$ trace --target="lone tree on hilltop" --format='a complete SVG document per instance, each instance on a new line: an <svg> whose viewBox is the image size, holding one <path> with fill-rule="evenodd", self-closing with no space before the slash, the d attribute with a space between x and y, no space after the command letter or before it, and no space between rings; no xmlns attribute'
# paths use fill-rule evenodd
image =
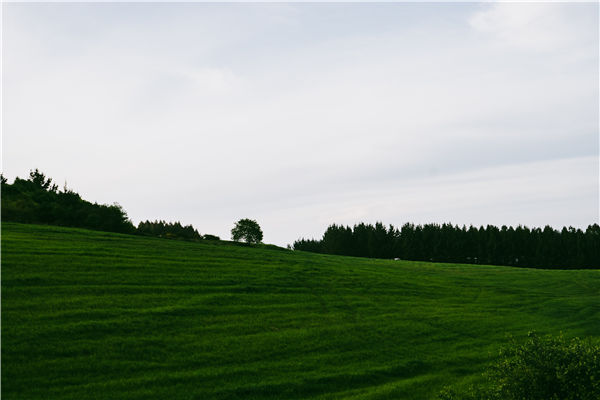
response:
<svg viewBox="0 0 600 400"><path fill-rule="evenodd" d="M235 223L234 227L231 231L232 240L237 241L243 240L248 243L260 243L263 238L263 233L259 225L255 220L247 219L242 219Z"/></svg>

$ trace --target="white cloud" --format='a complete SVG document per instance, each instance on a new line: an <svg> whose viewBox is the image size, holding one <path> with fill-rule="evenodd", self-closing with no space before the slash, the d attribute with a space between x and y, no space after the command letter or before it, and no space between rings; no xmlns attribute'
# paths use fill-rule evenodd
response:
<svg viewBox="0 0 600 400"><path fill-rule="evenodd" d="M390 182L385 186L376 186L367 190L352 189L324 198L316 198L311 201L280 210L262 209L259 216L273 236L285 238L289 242L301 236L319 238L327 226L333 222L351 225L356 223L381 221L399 226L406 222L420 223L447 222L462 225L510 225L545 226L552 219L554 226L576 226L583 227L598 221L598 187L589 183L598 181L599 157L582 157L494 167L448 175ZM310 220L296 221L291 227L277 222L295 214L312 216Z"/></svg>
<svg viewBox="0 0 600 400"><path fill-rule="evenodd" d="M239 78L235 76L230 69L204 67L202 68L193 68L183 69L179 71L179 74L188 79L195 85L195 89L212 96L229 93L236 85L239 85Z"/></svg>
<svg viewBox="0 0 600 400"><path fill-rule="evenodd" d="M473 14L469 21L472 27L482 32L490 35L504 45L515 46L523 49L543 52L569 49L573 44L577 47L593 45L594 39L597 44L597 37L589 36L590 31L598 30L598 13L590 9L590 4L548 3L523 3L503 2L490 5L483 5L483 9ZM581 12L583 8L592 12Z"/></svg>
<svg viewBox="0 0 600 400"><path fill-rule="evenodd" d="M539 213L542 223L561 224L573 215L565 206L578 205L574 223L598 217L589 200L599 184L592 174L582 172L593 164L560 164L575 186L568 186L561 212L553 196L531 198L534 190L564 190L563 183L552 185L551 173L522 184L528 173L510 171L511 166L598 155L598 51L589 51L589 43L597 43L597 27L586 19L592 6L527 8L523 18L512 7L460 5L438 9L439 5L270 6L244 5L110 5L9 6L5 11L3 161L7 177L22 176L37 166L61 183L65 179L86 197L99 202L119 201L136 221L149 218L176 219L196 225L200 231L223 235L236 217L264 218L266 239L280 243L320 231L329 223L365 218L397 223L406 220L469 221L468 210L480 210L478 222L487 214L491 223L512 223L519 214ZM504 167L506 179L490 175L469 184L454 181L456 175ZM493 190L503 185L514 198L530 198L532 208L506 208L501 201L505 193ZM570 44L559 43L546 28L549 20Z"/></svg>

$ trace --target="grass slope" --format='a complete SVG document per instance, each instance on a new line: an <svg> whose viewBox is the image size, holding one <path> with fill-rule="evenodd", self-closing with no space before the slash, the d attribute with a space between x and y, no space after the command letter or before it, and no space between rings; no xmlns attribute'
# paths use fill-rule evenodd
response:
<svg viewBox="0 0 600 400"><path fill-rule="evenodd" d="M139 399L158 398L181 399L432 399L443 385L476 379L484 364L490 361L508 334L523 336L530 330L546 333L600 337L600 271L553 271L363 259L237 246L221 243L192 243L55 227L3 223L2 230L2 399Z"/></svg>

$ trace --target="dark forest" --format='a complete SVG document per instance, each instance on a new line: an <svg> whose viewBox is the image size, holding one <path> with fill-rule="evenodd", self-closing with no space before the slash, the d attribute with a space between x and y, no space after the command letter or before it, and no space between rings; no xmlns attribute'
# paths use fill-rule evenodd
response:
<svg viewBox="0 0 600 400"><path fill-rule="evenodd" d="M6 221L76 227L111 232L152 236L175 239L196 240L219 240L217 236L208 234L203 236L191 225L183 225L179 222L151 221L139 222L137 229L129 219L125 210L117 203L110 205L92 203L81 198L79 194L65 186L61 189L37 169L30 172L28 179L17 178L10 185L5 178L1 176L2 221Z"/></svg>
<svg viewBox="0 0 600 400"><path fill-rule="evenodd" d="M321 240L305 239L296 240L293 249L330 254L376 258L398 258L407 260L475 264L502 265L522 267L568 269L600 267L600 228L598 224L589 225L585 231L571 227L563 228L559 231L549 226L531 229L525 226L510 227L504 226L500 228L490 225L478 227L457 226L450 224L434 224L416 225L408 223L398 229L391 225L387 227L380 222L374 225L361 223L351 227L334 224L328 227Z"/></svg>

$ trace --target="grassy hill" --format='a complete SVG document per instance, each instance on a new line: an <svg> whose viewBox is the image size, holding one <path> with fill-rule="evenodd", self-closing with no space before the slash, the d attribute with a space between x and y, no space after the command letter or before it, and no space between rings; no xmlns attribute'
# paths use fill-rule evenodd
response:
<svg viewBox="0 0 600 400"><path fill-rule="evenodd" d="M600 338L600 271L563 271L375 260L238 246L221 242L195 243L55 227L3 223L2 234L2 399L263 399L432 399L444 385L473 381L510 334L520 338L530 331Z"/></svg>

